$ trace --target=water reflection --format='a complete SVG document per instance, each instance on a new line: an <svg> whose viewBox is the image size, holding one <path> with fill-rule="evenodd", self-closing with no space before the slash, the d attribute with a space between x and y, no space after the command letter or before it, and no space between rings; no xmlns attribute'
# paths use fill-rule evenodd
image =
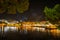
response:
<svg viewBox="0 0 60 40"><path fill-rule="evenodd" d="M4 27L4 32L13 31L17 31L17 28L15 27Z"/></svg>

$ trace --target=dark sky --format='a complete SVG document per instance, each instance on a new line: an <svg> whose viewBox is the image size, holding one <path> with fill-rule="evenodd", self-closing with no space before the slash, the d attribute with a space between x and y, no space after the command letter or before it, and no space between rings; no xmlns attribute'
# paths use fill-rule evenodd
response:
<svg viewBox="0 0 60 40"><path fill-rule="evenodd" d="M30 0L31 6L31 7L35 9L39 9L40 7L40 9L44 7L45 6L52 7L56 4L60 3L58 0Z"/></svg>
<svg viewBox="0 0 60 40"><path fill-rule="evenodd" d="M17 14L11 15L11 14L6 14L5 12L4 14L0 14L0 19L16 19L16 20L20 20L20 19L27 20L29 18L33 17L32 19L29 20L33 20L34 18L36 19L36 16L37 18L41 18L41 16L44 16L44 14L43 14L43 10L45 6L47 6L52 8L55 4L59 4L59 1L58 0L30 0L29 2L30 2L29 10L21 14L18 13ZM38 16L38 17L37 16Z"/></svg>

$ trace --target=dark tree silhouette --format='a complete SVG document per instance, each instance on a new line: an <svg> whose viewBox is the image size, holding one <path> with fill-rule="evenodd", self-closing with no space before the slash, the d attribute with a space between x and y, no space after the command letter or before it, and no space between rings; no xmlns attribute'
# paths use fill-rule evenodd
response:
<svg viewBox="0 0 60 40"><path fill-rule="evenodd" d="M3 13L7 11L8 14L16 14L16 11L20 13L22 13L27 10L28 10L29 6L29 0L0 0L0 13Z"/></svg>

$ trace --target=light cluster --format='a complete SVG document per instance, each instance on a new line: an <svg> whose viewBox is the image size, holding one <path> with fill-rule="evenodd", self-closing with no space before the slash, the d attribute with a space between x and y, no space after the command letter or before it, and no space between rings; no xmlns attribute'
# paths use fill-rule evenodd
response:
<svg viewBox="0 0 60 40"><path fill-rule="evenodd" d="M54 30L54 33L56 29L57 30L57 27L54 25L50 23L46 23L46 21L38 22L22 22L14 21L10 21L0 20L0 32L22 32L26 33L30 31L33 32L33 31L42 32L53 32ZM58 31L56 31L56 32L57 32Z"/></svg>

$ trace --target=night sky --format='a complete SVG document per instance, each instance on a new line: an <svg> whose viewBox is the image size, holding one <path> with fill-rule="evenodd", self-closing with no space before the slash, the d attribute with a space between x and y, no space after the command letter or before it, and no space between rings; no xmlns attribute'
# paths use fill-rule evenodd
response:
<svg viewBox="0 0 60 40"><path fill-rule="evenodd" d="M55 4L60 4L58 0L29 0L30 5L28 10L21 14L17 12L16 14L5 14L7 13L0 14L0 19L11 19L18 20L29 21L27 20L33 21L37 21L44 20L45 16L44 17L44 12L43 11L45 6L47 6L51 8L53 8ZM43 17L43 18L42 19L42 17Z"/></svg>

